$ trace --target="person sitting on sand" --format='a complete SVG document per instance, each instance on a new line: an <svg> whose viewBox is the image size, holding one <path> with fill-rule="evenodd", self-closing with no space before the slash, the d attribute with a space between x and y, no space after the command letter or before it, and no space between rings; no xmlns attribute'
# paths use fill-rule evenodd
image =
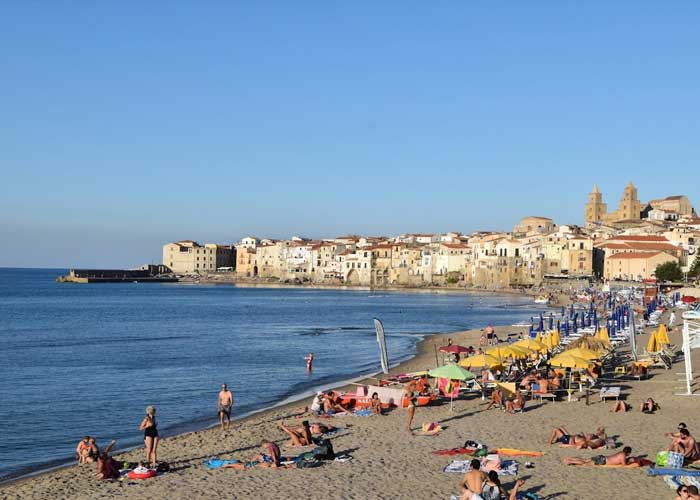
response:
<svg viewBox="0 0 700 500"><path fill-rule="evenodd" d="M333 392L329 391L324 398L324 412L329 415L332 415L336 413L342 413L340 412L350 413L350 411L340 403L339 398L336 398Z"/></svg>
<svg viewBox="0 0 700 500"><path fill-rule="evenodd" d="M595 456L589 459L584 459L576 457L565 457L562 462L567 465L625 465L630 463L630 456L632 449L628 446L623 448L623 450L607 457L603 455Z"/></svg>
<svg viewBox="0 0 700 500"><path fill-rule="evenodd" d="M617 400L613 405L611 412L615 413L622 412L620 413L625 413L631 410L631 406L629 405L625 402L621 400Z"/></svg>
<svg viewBox="0 0 700 500"><path fill-rule="evenodd" d="M76 448L76 456L78 464L82 464L87 463L88 455L89 457L90 446L89 442L90 438L89 436L84 436L78 444Z"/></svg>
<svg viewBox="0 0 700 500"><path fill-rule="evenodd" d="M372 413L379 415L382 415L382 410L381 401L379 398L378 393L374 392L372 395L370 400Z"/></svg>
<svg viewBox="0 0 700 500"><path fill-rule="evenodd" d="M700 460L700 451L697 443L686 428L679 430L680 436L673 439L667 450L683 454L685 457L685 464Z"/></svg>
<svg viewBox="0 0 700 500"><path fill-rule="evenodd" d="M682 429L687 429L687 425L682 422L678 424L677 428L679 432L673 433L666 433L662 434L666 437L668 437L677 438L681 436L680 431Z"/></svg>
<svg viewBox="0 0 700 500"><path fill-rule="evenodd" d="M488 411L493 406L500 409L503 405L503 394L500 388L496 387L492 392L491 396L491 400L486 408Z"/></svg>
<svg viewBox="0 0 700 500"><path fill-rule="evenodd" d="M503 495L507 495L507 492L501 484L498 474L494 469L488 472L488 478L484 484L480 496L485 500L500 500Z"/></svg>
<svg viewBox="0 0 700 500"><path fill-rule="evenodd" d="M284 422L280 422L279 425L282 430L290 436L290 440L289 445L293 447L299 447L312 445L313 441L309 423L306 419L302 423L301 430L295 430L284 425Z"/></svg>
<svg viewBox="0 0 700 500"><path fill-rule="evenodd" d="M516 391L515 397L511 400L507 400L505 404L506 406L506 412L513 413L524 410L525 401L520 391Z"/></svg>
<svg viewBox="0 0 700 500"><path fill-rule="evenodd" d="M121 464L112 458L109 454L112 448L116 444L116 440L113 440L99 455L97 462L97 476L99 479L106 480L115 479L119 478L119 469Z"/></svg>
<svg viewBox="0 0 700 500"><path fill-rule="evenodd" d="M305 408L304 411L310 411L314 415L320 414L323 410L324 399L324 395L322 391L318 391L316 395L312 401L310 408Z"/></svg>
<svg viewBox="0 0 700 500"><path fill-rule="evenodd" d="M427 375L423 374L418 380L416 384L416 389L419 393L421 395L427 395L429 392L431 387L427 377Z"/></svg>
<svg viewBox="0 0 700 500"><path fill-rule="evenodd" d="M688 486L688 499L691 500L700 500L700 493L697 486L693 485L689 485L691 486Z"/></svg>
<svg viewBox="0 0 700 500"><path fill-rule="evenodd" d="M467 497L476 500L481 499L480 494L484 485L488 478L487 474L480 470L481 467L481 463L479 459L472 459L470 463L471 465L471 470L465 474L462 481L463 487L475 496Z"/></svg>
<svg viewBox="0 0 700 500"><path fill-rule="evenodd" d="M656 410L660 408L656 402L651 398L647 398L644 402L640 403L639 407L639 411L643 413L652 414Z"/></svg>

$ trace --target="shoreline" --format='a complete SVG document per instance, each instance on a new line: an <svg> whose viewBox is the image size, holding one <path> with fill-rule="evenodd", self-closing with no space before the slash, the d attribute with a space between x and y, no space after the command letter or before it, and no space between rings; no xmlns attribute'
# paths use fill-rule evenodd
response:
<svg viewBox="0 0 700 500"><path fill-rule="evenodd" d="M298 403L303 400L314 396L317 391L324 391L333 390L346 391L352 388L353 384L379 380L375 376L384 373L379 371L356 375L345 379L318 385L313 385L299 392L290 395L280 402L249 410L242 414L231 418L231 422L243 423L276 411L298 407ZM37 477L76 467L75 458L58 458L49 463L56 463L33 471L8 474L0 479L0 490L7 486L23 483ZM421 345L433 337L453 334L440 332L418 336L412 353L399 358L400 360L389 366L390 374L415 358L420 354ZM162 438L160 442L218 428L219 424L214 415L211 419L215 422L203 427L190 428ZM141 448L143 444L134 444L121 449L117 448L112 455L117 457ZM455 335L469 330L454 331ZM188 424L184 423L179 425L186 428Z"/></svg>

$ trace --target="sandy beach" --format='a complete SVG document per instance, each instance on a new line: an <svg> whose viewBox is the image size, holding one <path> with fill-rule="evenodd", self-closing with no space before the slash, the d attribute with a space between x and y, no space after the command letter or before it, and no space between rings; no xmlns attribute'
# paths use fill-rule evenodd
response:
<svg viewBox="0 0 700 500"><path fill-rule="evenodd" d="M601 425L622 444L632 446L633 455L647 454L651 459L670 442L662 433L674 431L678 422L685 421L694 433L698 404L695 398L672 395L684 366L681 360L670 370L654 369L650 380L626 380L620 382L625 399L636 407L642 399L652 396L662 408L652 416L635 411L624 414L611 414L611 403L601 403L595 394L587 407L585 401L529 402L524 414L510 415L494 409L488 410L478 394L456 401L452 412L448 404L417 408L414 427L426 422L439 421L445 430L437 436L412 436L406 430L406 409L397 409L384 416L361 417L347 416L327 419L333 426L348 428L345 434L333 439L335 452L349 454L354 458L347 462L326 462L320 467L308 469L249 469L242 471L228 469L208 470L201 462L212 456L245 460L257 453L260 440L265 437L279 443L284 456L300 452L285 445L288 439L277 426L282 419L298 424L302 406L311 402L305 401L265 411L235 423L231 432L224 434L218 429L198 431L164 439L159 446L159 459L170 463L172 471L156 478L142 481L99 481L94 477L95 465L73 466L3 485L0 489L0 499L134 498L175 499L210 498L258 499L305 498L348 499L446 499L459 492L461 474L449 474L441 471L453 458L434 455L430 451L461 446L467 438L483 442L491 448L508 447L546 452L544 456L536 458L518 458L521 464L519 478L527 480L524 489L549 498L593 499L606 498L674 498L673 493L660 477L648 477L644 469L614 469L566 466L561 463L564 456L590 456L613 451L564 449L547 444L553 426L565 425L572 432L592 432ZM431 336L419 344L417 356L393 369L394 374L435 367L435 346L443 345L448 336L461 345L478 345L479 330ZM118 455L119 459L135 462L143 458L143 450L139 449ZM670 334L671 342L680 346L680 328L675 328ZM522 329L515 327L496 328L498 336ZM515 477L507 477L504 483L508 488L515 482ZM526 459L535 463L534 469L523 468ZM639 339L641 347L647 344L648 332ZM454 458L466 459L466 454Z"/></svg>

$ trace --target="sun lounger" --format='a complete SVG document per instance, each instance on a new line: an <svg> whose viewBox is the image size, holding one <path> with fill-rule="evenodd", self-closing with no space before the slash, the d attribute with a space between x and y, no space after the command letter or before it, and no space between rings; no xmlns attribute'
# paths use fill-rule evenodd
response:
<svg viewBox="0 0 700 500"><path fill-rule="evenodd" d="M532 394L535 398L535 399L539 398L542 402L546 399L548 399L555 403L556 399L556 395L552 393L538 393L536 392Z"/></svg>
<svg viewBox="0 0 700 500"><path fill-rule="evenodd" d="M621 389L619 386L610 386L608 387L601 387L599 395L600 395L600 400L603 401L609 398L615 397L616 402L619 398Z"/></svg>

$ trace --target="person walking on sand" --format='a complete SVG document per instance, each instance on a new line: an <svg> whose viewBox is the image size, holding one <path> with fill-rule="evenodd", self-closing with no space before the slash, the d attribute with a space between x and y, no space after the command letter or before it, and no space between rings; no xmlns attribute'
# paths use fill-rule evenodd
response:
<svg viewBox="0 0 700 500"><path fill-rule="evenodd" d="M408 432L412 434L412 423L415 413L415 409L417 405L417 397L419 393L417 389L417 381L414 379L409 382L405 387L405 390L407 394L408 402L408 420L407 424Z"/></svg>
<svg viewBox="0 0 700 500"><path fill-rule="evenodd" d="M231 423L231 413L234 400L232 392L227 388L227 384L223 383L218 396L218 413L220 420L220 427L222 431L226 430L230 431Z"/></svg>
<svg viewBox="0 0 700 500"><path fill-rule="evenodd" d="M140 425L140 429L144 431L144 437L146 461L152 467L156 468L157 456L157 449L159 437L157 429L157 425L155 417L156 408L152 406L148 406L146 409L146 415Z"/></svg>
<svg viewBox="0 0 700 500"><path fill-rule="evenodd" d="M314 353L310 352L308 356L304 358L306 361L306 368L308 372L311 372L313 368Z"/></svg>

